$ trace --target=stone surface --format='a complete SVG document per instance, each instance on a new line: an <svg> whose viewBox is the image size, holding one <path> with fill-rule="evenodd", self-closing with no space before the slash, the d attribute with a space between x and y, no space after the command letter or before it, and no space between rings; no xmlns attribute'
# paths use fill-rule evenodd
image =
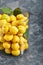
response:
<svg viewBox="0 0 43 65"><path fill-rule="evenodd" d="M22 7L27 8L30 13L30 20L29 25L30 23L29 37L29 43L30 47L26 52L25 51L23 56L15 57L11 55L7 55L2 51L0 51L0 65L43 65L43 0L19 0L19 2L17 0L15 5L15 0L8 0L10 1L6 0L0 0L0 7L5 6L7 6L13 9L14 7L18 7L18 5L20 1L20 6L24 6Z"/></svg>

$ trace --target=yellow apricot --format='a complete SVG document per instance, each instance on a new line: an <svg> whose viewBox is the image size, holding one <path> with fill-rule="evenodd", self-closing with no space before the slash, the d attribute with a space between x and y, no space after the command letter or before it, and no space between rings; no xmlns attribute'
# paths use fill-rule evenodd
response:
<svg viewBox="0 0 43 65"><path fill-rule="evenodd" d="M0 27L1 27L7 23L7 21L5 20L0 20Z"/></svg>
<svg viewBox="0 0 43 65"><path fill-rule="evenodd" d="M16 19L16 21L12 21L12 25L14 26L18 26L18 22L19 23Z"/></svg>
<svg viewBox="0 0 43 65"><path fill-rule="evenodd" d="M18 25L24 25L22 26L26 25L26 22L25 21L21 19L22 20L16 20L18 21Z"/></svg>
<svg viewBox="0 0 43 65"><path fill-rule="evenodd" d="M10 22L10 16L6 15L8 14L3 14L2 17L2 19L4 19L8 22Z"/></svg>
<svg viewBox="0 0 43 65"><path fill-rule="evenodd" d="M13 22L11 21L16 21L16 17L13 15L10 16L10 21Z"/></svg>
<svg viewBox="0 0 43 65"><path fill-rule="evenodd" d="M15 17L18 19L20 19L24 18L24 15L23 14L19 14Z"/></svg>
<svg viewBox="0 0 43 65"><path fill-rule="evenodd" d="M20 50L12 50L12 55L17 56L21 55L20 54Z"/></svg>
<svg viewBox="0 0 43 65"><path fill-rule="evenodd" d="M12 43L11 49L12 48L14 50L18 50L19 48L19 43Z"/></svg>
<svg viewBox="0 0 43 65"><path fill-rule="evenodd" d="M10 42L3 42L3 47L6 48L10 48Z"/></svg>
<svg viewBox="0 0 43 65"><path fill-rule="evenodd" d="M20 33L25 33L26 32L26 28L24 26L20 25L19 24L18 29Z"/></svg>
<svg viewBox="0 0 43 65"><path fill-rule="evenodd" d="M3 33L7 34L6 33L8 32L9 28L7 24L5 25L3 25L2 28Z"/></svg>
<svg viewBox="0 0 43 65"><path fill-rule="evenodd" d="M15 36L14 34L13 39L12 41L15 42L19 42L20 39L19 38L16 34Z"/></svg>
<svg viewBox="0 0 43 65"><path fill-rule="evenodd" d="M12 26L10 29L10 33L15 34L19 33L18 32L18 28L16 26Z"/></svg>
<svg viewBox="0 0 43 65"><path fill-rule="evenodd" d="M13 39L13 35L7 34L5 34L4 39L7 41L11 41Z"/></svg>
<svg viewBox="0 0 43 65"><path fill-rule="evenodd" d="M20 37L20 41L22 39L23 42L27 42L27 41L24 37Z"/></svg>
<svg viewBox="0 0 43 65"><path fill-rule="evenodd" d="M9 49L5 48L5 53L10 54L11 53L11 49L9 48L7 48Z"/></svg>

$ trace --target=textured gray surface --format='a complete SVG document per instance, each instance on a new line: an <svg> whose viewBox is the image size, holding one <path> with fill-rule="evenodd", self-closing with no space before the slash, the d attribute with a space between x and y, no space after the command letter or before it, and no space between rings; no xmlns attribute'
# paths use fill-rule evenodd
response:
<svg viewBox="0 0 43 65"><path fill-rule="evenodd" d="M30 33L29 38L29 43L30 47L29 50L26 51L23 56L15 57L14 57L10 55L6 55L4 52L0 51L0 65L43 65L43 0L18 0L20 1L20 5L26 8L27 8L30 13L30 24L29 22L30 26L30 28L29 35ZM7 6L13 9L15 6L18 7L19 2L17 0L16 4L15 4L14 0L8 0L10 1L6 0L0 0L0 8L3 4L3 6Z"/></svg>

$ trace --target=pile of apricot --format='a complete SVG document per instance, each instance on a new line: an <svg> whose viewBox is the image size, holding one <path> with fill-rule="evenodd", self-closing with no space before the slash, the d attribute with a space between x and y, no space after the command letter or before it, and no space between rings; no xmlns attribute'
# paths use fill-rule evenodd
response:
<svg viewBox="0 0 43 65"><path fill-rule="evenodd" d="M6 14L0 14L0 50L4 50L6 52L4 53L15 55L13 56L17 56L21 54L19 53L23 53L21 52L27 49L28 49L29 45L28 46L27 40L28 39L24 38L24 34L26 31L28 27L28 18L26 17L22 14L18 14L17 16L11 15L10 16Z"/></svg>

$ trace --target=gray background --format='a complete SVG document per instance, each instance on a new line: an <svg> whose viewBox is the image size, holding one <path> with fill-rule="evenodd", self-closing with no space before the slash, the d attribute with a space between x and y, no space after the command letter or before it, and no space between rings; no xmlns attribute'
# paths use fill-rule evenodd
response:
<svg viewBox="0 0 43 65"><path fill-rule="evenodd" d="M30 48L25 52L23 56L15 57L10 55L6 55L4 52L0 51L0 65L43 65L43 0L20 0L15 2L15 0L0 0L0 7L7 6L13 9L13 8L18 7L19 4L21 8L22 7L27 8L30 13L30 20L29 25L30 23L29 37L29 42Z"/></svg>

